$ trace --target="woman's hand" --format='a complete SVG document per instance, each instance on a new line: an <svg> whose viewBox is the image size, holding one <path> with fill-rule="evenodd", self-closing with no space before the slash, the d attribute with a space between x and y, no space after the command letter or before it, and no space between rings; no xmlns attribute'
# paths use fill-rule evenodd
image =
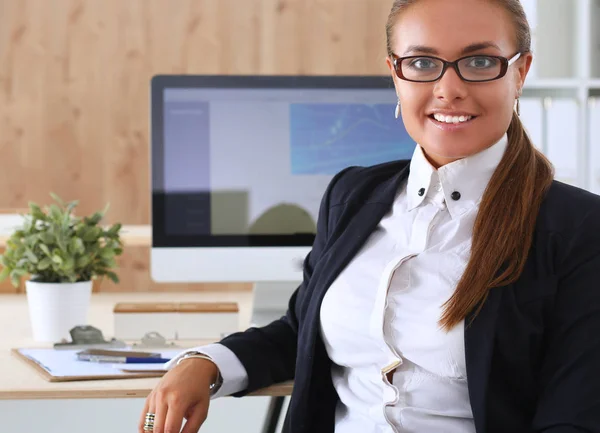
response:
<svg viewBox="0 0 600 433"><path fill-rule="evenodd" d="M218 375L218 367L209 360L193 358L183 361L166 373L147 398L140 420L138 429L139 433L149 433L144 428L146 413L155 413L155 419L153 433L180 433L184 417L187 421L183 433L196 433L207 418L210 399L210 386L216 379Z"/></svg>

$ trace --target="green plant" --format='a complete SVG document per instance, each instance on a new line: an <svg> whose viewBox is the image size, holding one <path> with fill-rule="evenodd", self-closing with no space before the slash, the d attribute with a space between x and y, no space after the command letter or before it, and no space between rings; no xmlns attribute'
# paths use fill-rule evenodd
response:
<svg viewBox="0 0 600 433"><path fill-rule="evenodd" d="M30 275L32 281L54 283L87 281L105 276L118 283L118 277L112 269L117 268L116 257L122 253L122 242L120 238L121 223L105 228L99 225L108 209L108 205L103 211L96 212L92 216L80 218L72 214L79 201L65 203L56 194L50 194L56 202L43 209L35 203L29 203L29 214L23 215L24 223L7 240L5 253L0 256L0 282L9 277L15 287L19 285L21 278Z"/></svg>

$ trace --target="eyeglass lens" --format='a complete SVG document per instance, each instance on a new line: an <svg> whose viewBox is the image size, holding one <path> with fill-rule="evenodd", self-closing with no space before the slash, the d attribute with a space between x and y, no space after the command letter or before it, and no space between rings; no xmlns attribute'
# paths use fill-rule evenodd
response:
<svg viewBox="0 0 600 433"><path fill-rule="evenodd" d="M501 74L502 68L502 64L500 60L496 58L487 56L471 56L460 60L457 64L460 74L464 79L472 81L483 81L495 79ZM417 81L431 81L436 80L441 76L444 65L441 60L434 58L424 56L418 57L403 59L400 66L403 76L407 79Z"/></svg>

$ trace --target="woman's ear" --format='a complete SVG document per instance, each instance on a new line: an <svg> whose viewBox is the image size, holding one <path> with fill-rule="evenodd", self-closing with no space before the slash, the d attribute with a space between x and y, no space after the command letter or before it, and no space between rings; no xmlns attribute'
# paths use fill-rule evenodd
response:
<svg viewBox="0 0 600 433"><path fill-rule="evenodd" d="M389 69L392 76L392 78L395 74L394 66L393 61L388 55L386 58L386 62L388 69Z"/></svg>
<svg viewBox="0 0 600 433"><path fill-rule="evenodd" d="M386 63L390 71L391 76L395 87L398 100L395 110L395 119L399 118L401 111L400 95L394 63L392 59L388 56L386 58Z"/></svg>
<svg viewBox="0 0 600 433"><path fill-rule="evenodd" d="M522 89L531 66L533 60L533 56L531 52L523 54L517 63L518 65L516 69L518 75L517 80L517 89Z"/></svg>

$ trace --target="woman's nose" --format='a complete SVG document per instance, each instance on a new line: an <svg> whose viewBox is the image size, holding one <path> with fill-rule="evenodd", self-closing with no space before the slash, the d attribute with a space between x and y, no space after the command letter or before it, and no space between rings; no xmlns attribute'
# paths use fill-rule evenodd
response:
<svg viewBox="0 0 600 433"><path fill-rule="evenodd" d="M449 67L440 79L435 83L434 92L435 97L446 102L451 102L457 99L464 99L467 95L467 85L460 77L455 69L451 67Z"/></svg>

